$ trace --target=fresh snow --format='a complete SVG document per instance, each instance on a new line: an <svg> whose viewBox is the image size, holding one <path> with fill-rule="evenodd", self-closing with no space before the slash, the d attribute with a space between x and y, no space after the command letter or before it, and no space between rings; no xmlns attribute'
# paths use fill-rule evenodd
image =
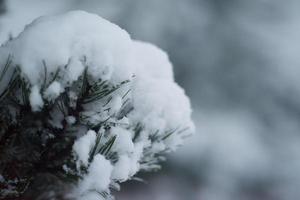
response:
<svg viewBox="0 0 300 200"><path fill-rule="evenodd" d="M54 82L50 84L48 88L46 90L44 94L44 97L48 100L50 101L56 99L60 94L61 93L65 90L62 88L60 83L56 81L54 81Z"/></svg>
<svg viewBox="0 0 300 200"><path fill-rule="evenodd" d="M33 111L39 112L47 102L55 101L62 92L66 91L70 100L70 107L75 108L79 92L70 87L73 82L78 80L86 68L90 83L102 79L113 85L118 84L123 81L130 81L112 94L110 99L105 99L85 104L80 119L73 116L65 116L58 110L52 110L50 123L57 128L63 128L63 119L70 126L79 120L83 123L95 125L105 121L114 125L108 130L91 131L82 125L77 132L79 136L72 147L78 172L82 166L87 168L87 173L79 183L77 191L81 199L88 199L97 195L87 192L92 190L109 191L109 185L118 182L123 182L130 179L140 170L151 170L158 165L152 162L150 156L175 149L182 144L184 137L194 132L194 126L191 120L191 113L190 102L183 89L175 82L171 63L166 53L154 45L139 41L132 40L127 32L116 25L96 15L81 11L73 11L56 16L40 17L29 24L19 36L0 47L0 66L4 65L8 55L12 56L13 66L19 66L23 76L30 86L30 104ZM116 162L112 162L102 155L98 154L90 161L90 152L95 146L96 139L99 134L103 134L101 144L113 136L117 137L110 151L117 154L118 158ZM143 129L134 141L134 128L140 124ZM48 82L58 70L60 78L52 82ZM124 108L128 109L133 108L129 114L123 115ZM8 81L1 83L0 92L4 89ZM160 141L152 141L150 137L158 137ZM163 137L170 132L174 132L165 138ZM42 89L46 82L47 87L43 91Z"/></svg>
<svg viewBox="0 0 300 200"><path fill-rule="evenodd" d="M108 160L103 156L99 154L97 154L94 158L89 168L88 173L84 178L79 184L79 194L83 196L82 199L85 199L84 195L90 191L96 190L99 191L106 191L108 188L111 181L111 175L113 168L109 160Z"/></svg>
<svg viewBox="0 0 300 200"><path fill-rule="evenodd" d="M82 164L85 166L89 165L88 164L89 154L91 150L91 149L95 144L96 137L96 133L94 131L90 130L86 133L87 134L77 139L73 146L74 153L76 154L77 158L77 165L79 169L80 164Z"/></svg>
<svg viewBox="0 0 300 200"><path fill-rule="evenodd" d="M44 105L44 104L43 100L41 96L39 87L36 85L35 85L31 88L31 92L29 98L32 110L33 111L39 111Z"/></svg>
<svg viewBox="0 0 300 200"><path fill-rule="evenodd" d="M134 150L134 145L132 139L132 133L129 131L123 128L117 127L112 127L111 130L111 134L116 136L116 139L112 148L114 152L115 151L121 153L119 154L128 153L132 153Z"/></svg>
<svg viewBox="0 0 300 200"><path fill-rule="evenodd" d="M122 182L123 181L125 181L129 179L131 174L130 175L131 169L131 163L132 163L130 159L127 155L121 155L118 160L114 167L112 174L112 179L118 180Z"/></svg>
<svg viewBox="0 0 300 200"><path fill-rule="evenodd" d="M110 114L113 115L118 113L122 107L122 98L119 96L115 96L112 100L112 102L110 104Z"/></svg>
<svg viewBox="0 0 300 200"><path fill-rule="evenodd" d="M36 85L41 85L43 81L44 68L42 64L44 60L47 67L48 73L55 72L59 67L65 74L65 81L72 81L76 80L83 70L85 66L89 66L90 75L96 80L100 78L115 81L120 81L127 80L132 74L130 62L130 56L132 43L129 34L117 26L102 18L94 14L89 14L83 11L73 11L61 15L45 17L41 17L35 20L30 24L26 26L25 30L15 39L5 45L1 50L12 54L14 63L20 66L24 76L30 80L31 84ZM0 60L6 60L6 57ZM68 65L67 69L63 68Z"/></svg>

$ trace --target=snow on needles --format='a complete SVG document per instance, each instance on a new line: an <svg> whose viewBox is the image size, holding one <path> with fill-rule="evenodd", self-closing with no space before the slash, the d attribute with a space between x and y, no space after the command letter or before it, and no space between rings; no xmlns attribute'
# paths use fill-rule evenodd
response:
<svg viewBox="0 0 300 200"><path fill-rule="evenodd" d="M89 78L88 82L96 82L100 80L115 86L124 81L130 81L125 86L113 92L110 97L88 102L84 104L81 116L60 115L57 110L51 111L51 122L61 129L63 119L71 126L77 123L82 124L78 130L78 137L73 146L73 151L78 171L83 167L87 168L86 174L78 184L79 196L90 195L87 191L96 190L108 192L110 184L126 181L131 178L140 170L150 170L157 166L151 163L156 154L173 150L183 142L183 138L194 131L189 100L181 87L174 82L172 67L167 54L152 44L132 40L127 32L116 25L94 14L90 14L82 11L72 11L65 14L38 18L28 25L20 35L8 42L0 48L1 67L3 66L7 55L12 55L13 66L18 66L24 79L28 81L30 92L30 104L33 112L39 112L47 102L54 102L64 91L68 94L71 107L76 107L76 102L80 93L71 87L72 83L80 79L85 70ZM91 152L112 139L116 137L110 150L118 156L113 158L105 151L98 153L91 159ZM104 122L111 124L109 128L101 127L97 130L89 130L89 127L95 127ZM56 75L60 76L54 82L49 81ZM87 125L84 129L83 124Z"/></svg>
<svg viewBox="0 0 300 200"><path fill-rule="evenodd" d="M73 146L74 153L76 154L77 158L77 168L79 168L81 164L85 166L89 165L88 164L89 154L91 149L95 144L96 137L96 133L94 131L90 130L85 135L81 137L76 141L75 142Z"/></svg>

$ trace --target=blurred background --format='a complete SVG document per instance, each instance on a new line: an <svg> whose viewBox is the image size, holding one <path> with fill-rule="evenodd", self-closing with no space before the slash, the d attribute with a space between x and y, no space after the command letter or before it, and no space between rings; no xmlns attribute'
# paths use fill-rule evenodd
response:
<svg viewBox="0 0 300 200"><path fill-rule="evenodd" d="M194 111L193 116L198 132L177 152L173 154L163 166L163 171L142 175L146 183L133 181L123 185L121 192L116 193L118 200L300 200L300 38L300 0L147 0L0 0L0 43L4 42L10 37L15 37L25 26L38 16L59 13L69 10L80 9L95 13L119 25L130 33L132 38L152 42L168 52L174 67L176 80L186 91L191 100Z"/></svg>

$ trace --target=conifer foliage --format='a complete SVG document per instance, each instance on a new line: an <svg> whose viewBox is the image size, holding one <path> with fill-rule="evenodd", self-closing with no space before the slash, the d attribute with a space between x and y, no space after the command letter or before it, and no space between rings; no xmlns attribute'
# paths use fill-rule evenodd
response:
<svg viewBox="0 0 300 200"><path fill-rule="evenodd" d="M80 11L73 11L62 15L39 18L26 27L20 35L0 47L0 194L0 198L23 199L111 199L111 189L119 190L119 184L132 178L140 171L150 171L158 169L164 154L174 150L181 144L185 137L193 133L193 124L190 118L191 111L189 101L184 92L174 81L171 65L166 54L153 45L132 40L124 30L98 16Z"/></svg>

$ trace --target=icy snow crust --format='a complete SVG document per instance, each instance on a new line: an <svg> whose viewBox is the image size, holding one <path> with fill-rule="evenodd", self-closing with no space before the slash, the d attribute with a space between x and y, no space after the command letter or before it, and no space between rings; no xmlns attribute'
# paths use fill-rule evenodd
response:
<svg viewBox="0 0 300 200"><path fill-rule="evenodd" d="M115 182L122 182L129 179L141 170L150 170L158 166L144 163L151 162L147 156L176 149L177 146L182 144L184 136L193 132L193 124L190 117L191 113L190 103L183 90L174 81L172 69L172 65L169 60L167 54L155 46L147 43L132 40L127 32L116 25L96 15L80 11L73 11L61 15L38 18L29 25L25 29L18 37L10 41L0 48L1 65L2 67L8 55L12 55L13 66L19 66L23 77L29 81L31 89L30 100L32 110L37 112L44 107L45 101L54 101L70 84L78 79L86 67L91 81L106 80L113 85L125 80L130 80L126 87L113 93L111 102L103 110L104 102L96 101L85 105L85 112L86 120L91 124L96 124L109 118L117 126L110 128L110 136L117 136L111 150L117 153L119 159L114 163L99 154L95 156L90 164L88 160L90 151L94 146L97 135L103 133L102 128L97 132L83 128L79 130L78 138L73 147L74 154L76 159L77 167L84 166L88 168L88 173L79 184L76 191L82 199L87 198L97 194L89 194L89 190L109 191L109 185ZM57 72L58 67L62 73L61 78L47 87L44 92L39 91L44 82L45 67L48 74ZM185 127L189 131L178 131L160 141L150 141L151 134L155 133L156 138L173 130L178 130ZM118 117L126 99L134 109L126 116ZM64 116L55 111L51 114L54 119L52 123L60 127ZM144 128L135 142L133 138L134 132L132 128L139 124ZM76 119L72 116L67 116L66 120L70 124L75 123ZM70 90L69 96L75 100L78 95ZM0 92L4 89L5 85L1 85ZM125 91L129 92L124 99Z"/></svg>

